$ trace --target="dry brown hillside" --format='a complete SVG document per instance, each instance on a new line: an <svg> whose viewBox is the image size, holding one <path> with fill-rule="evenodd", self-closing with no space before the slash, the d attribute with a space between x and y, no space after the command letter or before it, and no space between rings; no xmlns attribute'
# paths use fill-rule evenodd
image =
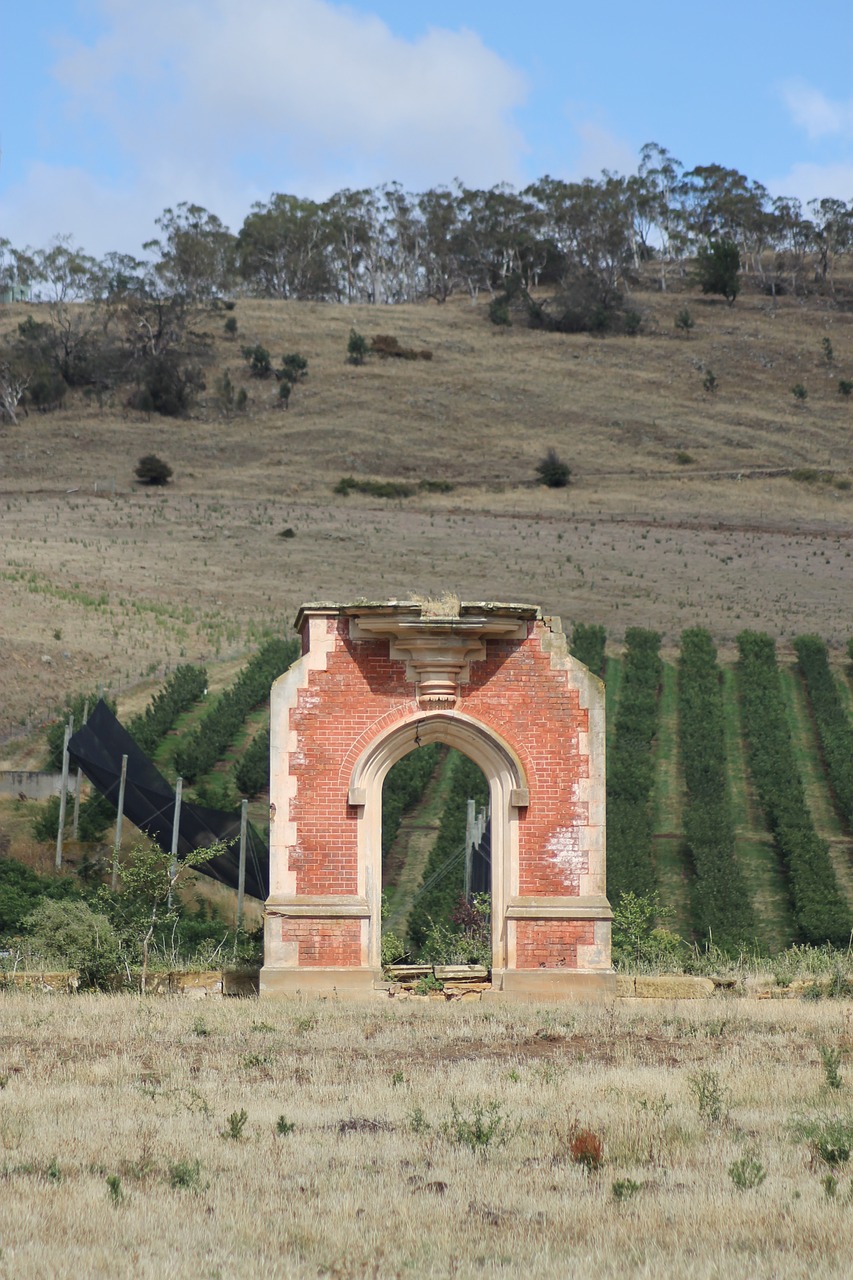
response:
<svg viewBox="0 0 853 1280"><path fill-rule="evenodd" d="M42 718L67 690L99 683L120 692L182 657L212 660L244 651L259 626L287 626L301 601L457 591L464 597L534 601L565 619L603 623L614 640L631 624L653 625L672 643L685 625L706 624L725 648L743 626L767 629L782 640L811 629L840 644L852 631L853 402L838 393L839 378L853 378L853 316L825 301L742 295L734 307L696 295L637 292L632 299L645 321L639 337L561 336L491 326L486 307L458 297L447 303L389 308L238 300L236 339L225 336L222 313L205 321L216 338L216 364L205 372L210 389L223 368L251 394L249 415L226 420L208 390L189 421L146 417L115 403L98 408L75 394L65 409L0 427L3 564L0 580L0 733L6 738ZM295 390L287 413L275 405L276 384L249 380L239 350L249 342L308 357L310 377ZM393 500L332 493L336 481L346 476L452 482L454 491ZM359 369L344 360L352 326L367 336L391 332L406 346L431 349L432 361L373 360ZM552 446L573 468L571 488L553 491L534 484L534 466ZM176 473L167 490L142 488L133 483L136 460L151 451L168 460ZM3 307L0 329L11 329L38 307ZM696 323L690 337L677 333L673 318L686 303ZM702 389L709 368L718 379L715 393ZM826 364L823 337L830 337L835 359ZM799 382L809 395L799 403L791 390Z"/></svg>

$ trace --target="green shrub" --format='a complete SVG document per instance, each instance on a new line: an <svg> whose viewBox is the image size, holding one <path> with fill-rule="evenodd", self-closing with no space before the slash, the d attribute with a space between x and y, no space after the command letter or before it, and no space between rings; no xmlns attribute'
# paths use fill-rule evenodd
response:
<svg viewBox="0 0 853 1280"><path fill-rule="evenodd" d="M766 1179L767 1171L759 1159L754 1154L748 1154L730 1164L728 1171L733 1184L739 1190L752 1190L761 1185Z"/></svg>
<svg viewBox="0 0 853 1280"><path fill-rule="evenodd" d="M241 353L249 368L251 376L261 379L271 378L273 372L270 352L260 344L246 345L241 348Z"/></svg>
<svg viewBox="0 0 853 1280"><path fill-rule="evenodd" d="M805 387L802 383L796 383L792 388L792 393L796 400L802 402L806 400L808 395L807 389Z"/></svg>
<svg viewBox="0 0 853 1280"><path fill-rule="evenodd" d="M224 325L224 330L226 334L232 337L236 336L238 325L236 317L231 315L226 318Z"/></svg>
<svg viewBox="0 0 853 1280"><path fill-rule="evenodd" d="M367 339L353 328L350 332L347 349L348 354L347 358L349 363L358 366L363 365L369 350Z"/></svg>
<svg viewBox="0 0 853 1280"><path fill-rule="evenodd" d="M476 1152L483 1153L491 1146L502 1146L509 1142L516 1132L516 1127L504 1113L501 1103L496 1101L486 1102L476 1098L467 1112L462 1110L452 1098L450 1118L441 1126L442 1132L450 1141Z"/></svg>
<svg viewBox="0 0 853 1280"><path fill-rule="evenodd" d="M333 492L346 497L353 492L361 493L371 496L389 499L396 499L410 497L416 492L415 486L405 482L362 480L350 476L341 478L334 487Z"/></svg>
<svg viewBox="0 0 853 1280"><path fill-rule="evenodd" d="M839 392L843 397L848 398L853 392L853 380L840 379L838 385Z"/></svg>
<svg viewBox="0 0 853 1280"><path fill-rule="evenodd" d="M96 912L85 902L72 900L60 901L44 899L23 922L33 953L48 965L77 970L83 987L100 989L106 987L120 965L119 937L107 916Z"/></svg>
<svg viewBox="0 0 853 1280"><path fill-rule="evenodd" d="M140 483L156 486L162 486L168 483L174 472L170 465L155 455L149 454L140 458L135 469L135 473Z"/></svg>
<svg viewBox="0 0 853 1280"><path fill-rule="evenodd" d="M552 488L563 488L570 484L571 468L560 458L552 446L537 464L535 471L541 483Z"/></svg>
<svg viewBox="0 0 853 1280"><path fill-rule="evenodd" d="M674 322L675 328L688 335L694 326L694 321L688 308L685 305L677 314Z"/></svg>

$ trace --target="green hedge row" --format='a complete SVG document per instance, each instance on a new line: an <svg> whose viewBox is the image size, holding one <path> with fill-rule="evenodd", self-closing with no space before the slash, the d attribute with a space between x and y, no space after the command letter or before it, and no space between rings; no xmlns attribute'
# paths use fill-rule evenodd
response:
<svg viewBox="0 0 853 1280"><path fill-rule="evenodd" d="M685 843L695 874L693 889L693 918L699 936L725 948L739 945L754 934L755 921L744 880L735 856L735 833L730 792L727 777L721 675L711 635L704 629L688 629L682 634L678 678L679 744L686 789L684 820Z"/></svg>
<svg viewBox="0 0 853 1280"><path fill-rule="evenodd" d="M613 739L607 770L607 883L609 896L616 901L628 890L640 896L655 891L655 881L652 857L652 794L654 782L653 745L657 729L662 666L659 654L660 636L654 631L631 627L626 633L626 650L623 660L622 678Z"/></svg>
<svg viewBox="0 0 853 1280"><path fill-rule="evenodd" d="M234 780L238 790L247 797L253 797L268 789L270 784L270 730L269 726L257 733L234 767Z"/></svg>
<svg viewBox="0 0 853 1280"><path fill-rule="evenodd" d="M818 837L807 805L801 778L796 764L773 639L764 633L744 632L738 636L740 694L748 763L765 816L788 874L789 891L795 918L803 940L814 945L829 942L839 946L847 943L851 929L851 914L839 891L826 842Z"/></svg>
<svg viewBox="0 0 853 1280"><path fill-rule="evenodd" d="M189 710L205 693L208 678L206 669L192 664L184 664L177 667L164 686L153 698L143 713L132 718L126 726L128 732L140 748L150 757L163 739L173 727L179 716Z"/></svg>
<svg viewBox="0 0 853 1280"><path fill-rule="evenodd" d="M601 676L604 670L606 635L605 629L602 625L592 624L576 623L573 628L570 646L571 653L595 674Z"/></svg>
<svg viewBox="0 0 853 1280"><path fill-rule="evenodd" d="M191 784L213 767L236 737L249 713L268 699L273 681L286 670L299 655L298 641L274 638L267 641L247 663L234 683L217 700L203 718L198 727L181 742L174 756L174 767L177 774Z"/></svg>
<svg viewBox="0 0 853 1280"><path fill-rule="evenodd" d="M812 634L795 639L795 647L800 671L804 679L818 732L827 774L838 806L848 826L853 829L853 729L828 663L827 647L822 639Z"/></svg>
<svg viewBox="0 0 853 1280"><path fill-rule="evenodd" d="M488 785L482 771L468 757L454 752L449 759L453 770L452 781L436 840L425 868L422 883L426 883L456 855L460 855L439 879L416 900L408 918L407 939L414 954L420 951L432 923L450 924L464 889L464 852L467 817L467 800L474 799L479 809L488 803Z"/></svg>

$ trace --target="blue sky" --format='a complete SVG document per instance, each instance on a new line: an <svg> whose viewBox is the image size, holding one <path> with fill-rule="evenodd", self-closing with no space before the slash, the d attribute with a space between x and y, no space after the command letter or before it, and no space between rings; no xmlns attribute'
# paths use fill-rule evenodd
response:
<svg viewBox="0 0 853 1280"><path fill-rule="evenodd" d="M361 0L345 5L323 0L35 0L5 6L0 28L5 66L0 94L0 233L17 246L46 244L54 234L68 234L89 252L139 251L161 209L185 199L203 204L236 230L252 203L280 191L321 198L344 186L363 187L397 179L414 191L460 178L468 184L525 183L545 174L572 179L635 168L641 145L654 139L689 167L713 162L739 169L780 195L853 197L853 7L848 0L827 0L812 13L790 0L721 0L709 7L659 0L656 5L491 1Z"/></svg>

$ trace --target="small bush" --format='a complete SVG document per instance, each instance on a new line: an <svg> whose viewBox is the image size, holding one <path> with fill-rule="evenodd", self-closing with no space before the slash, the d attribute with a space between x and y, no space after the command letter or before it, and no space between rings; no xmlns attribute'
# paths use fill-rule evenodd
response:
<svg viewBox="0 0 853 1280"><path fill-rule="evenodd" d="M825 336L822 340L821 346L824 359L827 365L831 365L834 359L834 355L832 343L829 337Z"/></svg>
<svg viewBox="0 0 853 1280"><path fill-rule="evenodd" d="M230 314L224 323L224 330L226 334L233 337L237 334L238 324L236 317Z"/></svg>
<svg viewBox="0 0 853 1280"><path fill-rule="evenodd" d="M578 1129L571 1136L569 1146L570 1155L572 1162L580 1165L589 1173L596 1172L603 1166L603 1143L601 1137L593 1131L588 1129Z"/></svg>
<svg viewBox="0 0 853 1280"><path fill-rule="evenodd" d="M174 1189L183 1189L196 1191L201 1189L201 1165L198 1159L192 1161L186 1160L173 1163L169 1165L167 1176L168 1184Z"/></svg>
<svg viewBox="0 0 853 1280"><path fill-rule="evenodd" d="M700 1117L708 1123L720 1123L724 1117L727 1093L716 1072L710 1069L702 1069L688 1078L691 1089L696 1099Z"/></svg>
<svg viewBox="0 0 853 1280"><path fill-rule="evenodd" d="M611 1188L611 1192L614 1200L618 1202L624 1202L634 1197L638 1192L642 1190L642 1184L629 1178L614 1181Z"/></svg>
<svg viewBox="0 0 853 1280"><path fill-rule="evenodd" d="M629 309L624 313L623 320L623 329L627 336L635 336L639 333L642 323L642 318L641 313L633 309Z"/></svg>
<svg viewBox="0 0 853 1280"><path fill-rule="evenodd" d="M504 1146L515 1134L515 1127L503 1113L501 1104L496 1101L485 1103L478 1099L473 1102L469 1113L461 1111L455 1100L451 1100L451 1117L442 1126L442 1131L449 1140L472 1150L483 1153L491 1146Z"/></svg>
<svg viewBox="0 0 853 1280"><path fill-rule="evenodd" d="M295 1129L295 1123L288 1121L284 1115L280 1115L277 1120L275 1127L275 1132L277 1136L289 1136Z"/></svg>
<svg viewBox="0 0 853 1280"><path fill-rule="evenodd" d="M717 379L713 371L709 369L706 372L703 381L703 389L710 394L716 392L718 384Z"/></svg>
<svg viewBox="0 0 853 1280"><path fill-rule="evenodd" d="M835 1090L841 1089L843 1083L840 1071L842 1056L841 1050L822 1044L818 1046L824 1073L825 1081L828 1087Z"/></svg>
<svg viewBox="0 0 853 1280"><path fill-rule="evenodd" d="M256 378L265 379L272 376L272 364L270 352L260 344L242 346L241 350L244 360L248 363L251 375Z"/></svg>
<svg viewBox="0 0 853 1280"><path fill-rule="evenodd" d="M688 452L682 450L676 451L675 459L678 465L687 465L692 464L695 460L693 456Z"/></svg>
<svg viewBox="0 0 853 1280"><path fill-rule="evenodd" d="M347 497L352 492L362 493L371 496L390 499L410 497L417 491L413 485L404 482L361 480L351 476L342 478L334 487L333 492Z"/></svg>
<svg viewBox="0 0 853 1280"><path fill-rule="evenodd" d="M853 390L853 380L840 379L838 385L839 393L846 398L849 398Z"/></svg>
<svg viewBox="0 0 853 1280"><path fill-rule="evenodd" d="M358 366L363 365L369 350L367 339L353 328L350 332L347 349L348 354L347 359L349 363Z"/></svg>
<svg viewBox="0 0 853 1280"><path fill-rule="evenodd" d="M294 384L305 379L307 376L308 360L297 352L282 356L280 370L276 370L276 377Z"/></svg>
<svg viewBox="0 0 853 1280"><path fill-rule="evenodd" d="M135 473L140 483L155 486L165 486L174 473L170 465L155 455L149 454L140 458L135 469Z"/></svg>
<svg viewBox="0 0 853 1280"><path fill-rule="evenodd" d="M118 935L107 917L92 910L86 902L72 900L60 901L44 899L23 922L33 950L42 962L77 969L82 987L93 989L105 989L119 967L120 956Z"/></svg>
<svg viewBox="0 0 853 1280"><path fill-rule="evenodd" d="M685 305L677 314L674 321L675 328L680 331L688 335L694 326L695 323L688 308Z"/></svg>
<svg viewBox="0 0 853 1280"><path fill-rule="evenodd" d="M248 1118L248 1113L242 1108L239 1112L235 1111L228 1116L226 1123L226 1127L222 1132L222 1136L234 1140L238 1140L242 1138Z"/></svg>
<svg viewBox="0 0 853 1280"><path fill-rule="evenodd" d="M794 1121L790 1126L791 1135L795 1140L804 1141L808 1144L813 1164L818 1162L833 1167L848 1163L853 1149L853 1118L849 1115L836 1115L821 1114L809 1117L802 1117Z"/></svg>
<svg viewBox="0 0 853 1280"><path fill-rule="evenodd" d="M567 463L561 460L553 448L549 448L545 456L540 460L535 469L541 483L552 488L563 488L570 484L571 470Z"/></svg>
<svg viewBox="0 0 853 1280"><path fill-rule="evenodd" d="M754 1154L748 1154L740 1159L733 1162L728 1169L729 1175L735 1187L739 1190L752 1190L761 1185L766 1179L767 1171L759 1159Z"/></svg>
<svg viewBox="0 0 853 1280"><path fill-rule="evenodd" d="M797 401L802 402L806 400L808 395L807 390L802 383L796 383L791 389L793 396Z"/></svg>
<svg viewBox="0 0 853 1280"><path fill-rule="evenodd" d="M279 402L286 410L289 406L289 401L292 390L292 384L286 380L280 380L278 390L278 396Z"/></svg>
<svg viewBox="0 0 853 1280"><path fill-rule="evenodd" d="M489 306L488 313L491 323L499 327L511 327L512 321L510 312L509 299L506 295L499 295L492 300Z"/></svg>

